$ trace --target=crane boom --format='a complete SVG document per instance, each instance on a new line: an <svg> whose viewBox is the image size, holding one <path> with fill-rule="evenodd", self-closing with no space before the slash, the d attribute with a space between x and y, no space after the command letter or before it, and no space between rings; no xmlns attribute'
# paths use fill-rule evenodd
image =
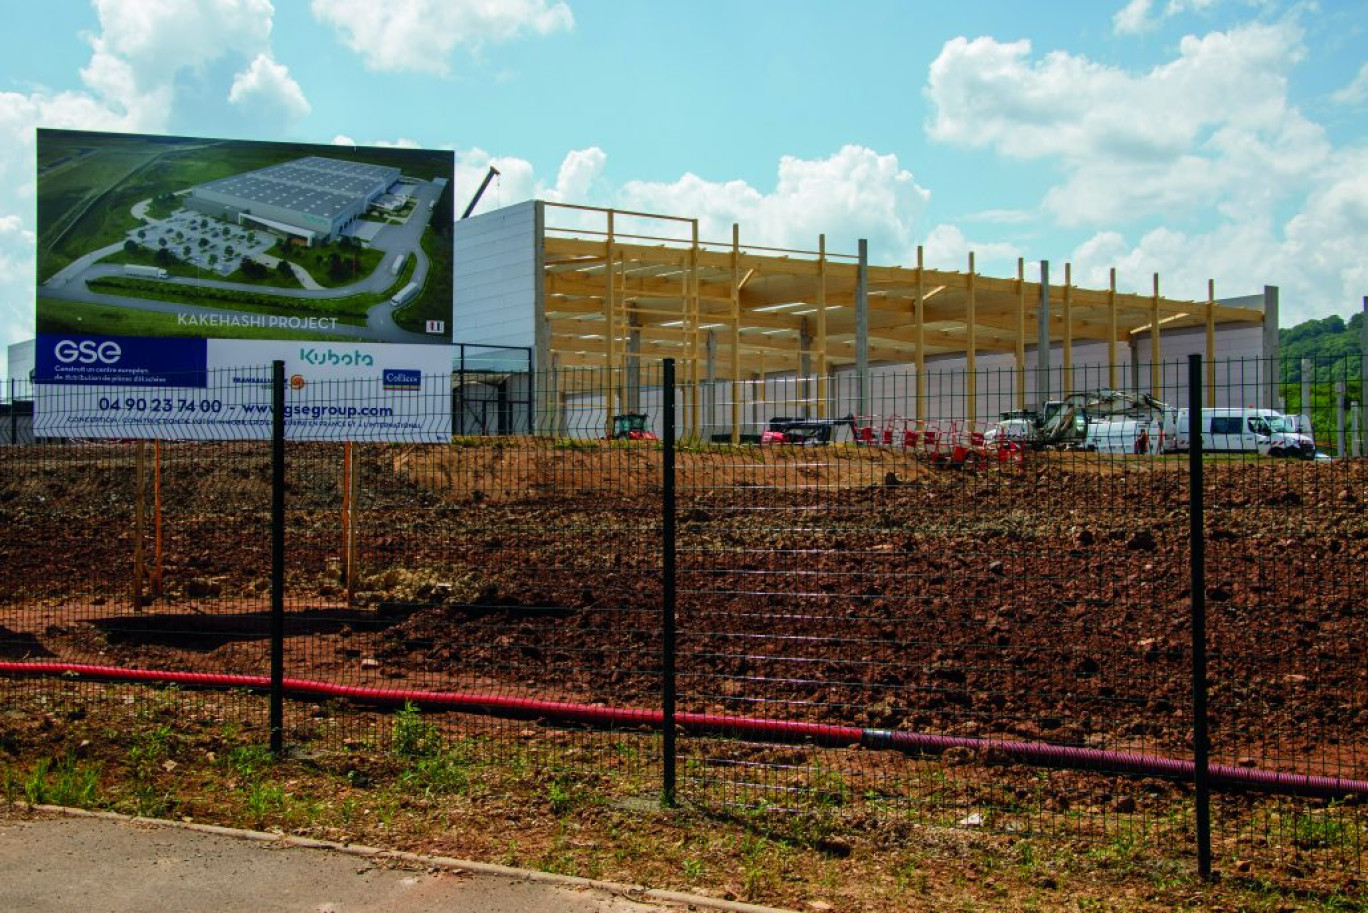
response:
<svg viewBox="0 0 1368 913"><path fill-rule="evenodd" d="M482 182L461 217L462 221L469 217L473 211L493 178L501 174L495 167L491 165Z"/></svg>

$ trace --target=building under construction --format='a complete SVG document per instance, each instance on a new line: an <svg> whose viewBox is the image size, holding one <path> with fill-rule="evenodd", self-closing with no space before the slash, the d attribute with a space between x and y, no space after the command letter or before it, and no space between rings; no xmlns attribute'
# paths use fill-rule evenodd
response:
<svg viewBox="0 0 1368 913"><path fill-rule="evenodd" d="M1261 405L1276 406L1275 377L1264 367L1276 360L1278 289L1235 299L1191 301L1163 297L1157 274L1148 295L1117 291L1116 287L1086 288L1073 284L1070 266L1054 272L1042 261L1038 280L1027 280L1024 261L1012 277L981 275L970 253L963 272L925 268L920 250L911 266L870 263L862 240L853 251L829 248L823 236L807 251L746 244L743 226L733 226L730 239L702 238L695 219L531 201L457 223L455 324L459 343L527 348L532 353L537 431L601 434L616 412L658 411L657 364L673 357L683 391L679 414L684 434L733 440L776 415L898 414L917 421L952 417L988 423L1005 411L1030 407L1069 391L1094 388L1135 389L1182 405L1187 354L1204 354L1208 405L1220 405L1223 389L1260 390Z"/></svg>

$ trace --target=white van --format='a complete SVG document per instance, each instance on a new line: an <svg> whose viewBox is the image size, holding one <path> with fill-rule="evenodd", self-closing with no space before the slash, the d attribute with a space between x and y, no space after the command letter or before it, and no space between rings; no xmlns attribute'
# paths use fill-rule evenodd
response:
<svg viewBox="0 0 1368 913"><path fill-rule="evenodd" d="M1081 449L1093 452L1115 454L1149 453L1149 422L1127 417L1109 417L1089 422Z"/></svg>
<svg viewBox="0 0 1368 913"><path fill-rule="evenodd" d="M1258 453L1264 455L1312 458L1316 452L1312 438L1289 429L1284 416L1276 410L1247 407L1225 407L1202 409L1202 446L1204 452L1223 453ZM1185 452L1190 448L1191 434L1189 408L1177 410L1176 425L1171 444L1175 450Z"/></svg>
<svg viewBox="0 0 1368 913"><path fill-rule="evenodd" d="M1314 440L1314 432L1310 416L1306 414L1288 414L1283 416L1285 431L1303 435Z"/></svg>

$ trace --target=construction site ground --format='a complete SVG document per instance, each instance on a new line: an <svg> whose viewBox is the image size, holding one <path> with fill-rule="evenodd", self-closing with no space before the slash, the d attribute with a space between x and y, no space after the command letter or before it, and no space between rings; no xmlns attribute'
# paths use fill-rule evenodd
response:
<svg viewBox="0 0 1368 913"><path fill-rule="evenodd" d="M1087 746L1167 757L1192 756L1188 479L1183 459L1047 453L961 471L934 467L901 451L845 446L825 448L685 448L678 456L679 707L696 712ZM342 509L346 487L341 445L292 445L289 462L286 675L352 685L529 696L594 705L655 708L660 706L661 454L654 445L520 442L358 447L351 584ZM133 521L138 485L132 445L32 448L0 478L0 518L8 529L0 603L0 659L265 675L269 626L269 449L258 445L163 445L160 456L161 594L139 606L131 593L136 541L155 565L155 523ZM1368 464L1210 460L1205 494L1213 760L1233 766L1368 778L1368 617L1359 601L1368 542ZM681 738L687 785L711 808L804 783L835 775L836 813L815 841L774 833L814 859L888 866L888 827L864 796L914 800L916 824L943 827L996 855L1053 832L1058 845L1113 846L1119 834L1148 835L1156 859L1184 857L1190 786L1172 780L1036 770L981 754L910 760L889 752L780 748L707 738ZM1225 867L1319 904L1360 892L1361 836L1351 864L1322 865L1317 842L1301 846L1257 796L1218 797L1217 851ZM387 717L323 701L289 706L291 738L342 753L299 779L403 773L389 763L349 768L347 757L386 747ZM526 720L506 723L432 715L452 738L482 737L578 771L617 742ZM887 886L815 890L808 881L746 884L744 865L710 879L743 900L887 910ZM7 716L5 756L32 765L34 731L45 752L67 747L87 718L52 709L47 730ZM555 814L530 826L533 844L604 861L607 836L575 837ZM1185 899L1155 884L1156 860L1122 910L1205 903L1211 896L1175 876ZM658 738L642 733L626 778L650 795ZM245 807L188 793L173 770L177 809L215 807L240 824ZM458 855L498 856L495 835L448 836ZM684 832L675 875L650 871L661 883L696 888ZM20 679L5 686L14 707L31 707L42 686ZM110 772L127 767L126 748L104 757L88 743L79 753ZM198 694L209 720L231 719L237 704ZM420 831L428 842L443 799L429 796ZM1329 810L1338 826L1363 827L1354 808ZM599 870L616 879L633 868L621 859ZM1044 890L1029 876L1012 903ZM407 847L414 841L393 825L382 836ZM261 732L258 706L237 735ZM632 830L614 810L610 829ZM1295 815L1327 815L1314 803Z"/></svg>

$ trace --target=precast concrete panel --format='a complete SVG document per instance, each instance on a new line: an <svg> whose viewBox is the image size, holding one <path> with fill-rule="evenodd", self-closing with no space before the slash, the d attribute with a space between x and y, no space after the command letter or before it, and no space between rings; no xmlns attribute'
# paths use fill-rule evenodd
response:
<svg viewBox="0 0 1368 913"><path fill-rule="evenodd" d="M456 222L454 231L455 341L463 343L531 347L535 345L536 293L541 279L536 264L535 202L528 202Z"/></svg>

